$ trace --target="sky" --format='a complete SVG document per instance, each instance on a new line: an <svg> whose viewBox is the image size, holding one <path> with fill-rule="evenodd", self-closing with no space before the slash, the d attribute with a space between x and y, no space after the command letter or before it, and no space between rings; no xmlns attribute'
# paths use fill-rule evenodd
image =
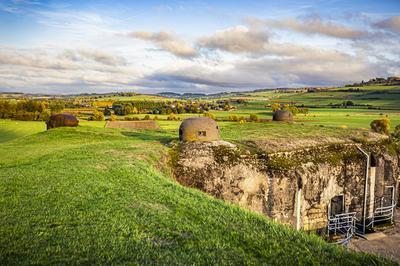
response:
<svg viewBox="0 0 400 266"><path fill-rule="evenodd" d="M11 92L62 94L127 91L146 93L168 92L187 93L210 93L282 87L327 86L341 85L377 77L400 76L400 0L334 0L226 1L222 0L170 1L86 0L82 1L0 0L0 91Z"/></svg>

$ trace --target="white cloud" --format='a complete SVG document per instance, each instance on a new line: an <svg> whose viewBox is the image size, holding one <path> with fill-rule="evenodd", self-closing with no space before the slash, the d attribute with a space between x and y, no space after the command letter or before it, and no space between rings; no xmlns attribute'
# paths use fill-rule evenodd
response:
<svg viewBox="0 0 400 266"><path fill-rule="evenodd" d="M316 34L345 39L355 39L364 37L368 36L368 32L363 30L358 30L342 25L336 24L332 22L323 21L318 17L309 17L303 20L295 19L291 18L278 20L270 19L265 19L249 18L246 20L249 24L257 26L263 25L272 28L282 29L289 30L306 34Z"/></svg>
<svg viewBox="0 0 400 266"><path fill-rule="evenodd" d="M235 53L260 53L264 51L264 46L268 41L268 37L266 32L256 30L247 28L242 26L238 26L221 31L218 31L212 35L207 37L199 38L199 45L212 49L218 49Z"/></svg>
<svg viewBox="0 0 400 266"><path fill-rule="evenodd" d="M375 27L391 31L395 33L400 33L400 16L393 16L393 17L379 21L373 24Z"/></svg>
<svg viewBox="0 0 400 266"><path fill-rule="evenodd" d="M179 57L183 57L188 58L196 56L197 52L195 48L188 43L178 37L174 34L169 32L163 31L153 33L144 31L135 31L127 34L128 38L129 37L135 38L151 42L157 46Z"/></svg>

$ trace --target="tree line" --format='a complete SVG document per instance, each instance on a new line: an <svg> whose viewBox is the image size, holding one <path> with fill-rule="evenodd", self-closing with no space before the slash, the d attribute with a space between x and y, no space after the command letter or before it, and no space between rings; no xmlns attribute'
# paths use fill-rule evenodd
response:
<svg viewBox="0 0 400 266"><path fill-rule="evenodd" d="M37 100L26 99L22 100L0 100L0 118L5 119L11 119L29 121L46 121L52 113L60 113L64 108L66 104L61 101L53 101Z"/></svg>

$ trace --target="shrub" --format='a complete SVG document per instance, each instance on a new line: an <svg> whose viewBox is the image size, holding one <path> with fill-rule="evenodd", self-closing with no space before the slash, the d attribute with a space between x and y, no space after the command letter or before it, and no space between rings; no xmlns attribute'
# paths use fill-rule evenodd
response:
<svg viewBox="0 0 400 266"><path fill-rule="evenodd" d="M129 121L134 121L141 120L137 117L124 117L124 120Z"/></svg>
<svg viewBox="0 0 400 266"><path fill-rule="evenodd" d="M167 120L175 121L179 120L179 116L178 118L175 114L171 113L167 118Z"/></svg>
<svg viewBox="0 0 400 266"><path fill-rule="evenodd" d="M238 116L234 115L229 115L228 118L229 122L230 121L238 122L239 120Z"/></svg>
<svg viewBox="0 0 400 266"><path fill-rule="evenodd" d="M370 124L371 129L375 132L383 134L389 134L390 126L390 121L388 118L385 118L381 119L373 120Z"/></svg>
<svg viewBox="0 0 400 266"><path fill-rule="evenodd" d="M116 121L117 120L117 116L115 115L111 115L109 119L111 121Z"/></svg>
<svg viewBox="0 0 400 266"><path fill-rule="evenodd" d="M281 109L281 105L279 103L275 103L271 105L271 108L273 112L274 112Z"/></svg>
<svg viewBox="0 0 400 266"><path fill-rule="evenodd" d="M254 114L250 114L249 120L253 122L258 122L259 120L258 116Z"/></svg>
<svg viewBox="0 0 400 266"><path fill-rule="evenodd" d="M215 115L209 112L205 112L203 115L204 117L208 117L214 120L216 119Z"/></svg>
<svg viewBox="0 0 400 266"><path fill-rule="evenodd" d="M283 107L284 110L288 110L289 111L295 116L301 111L298 110L300 109L295 106L296 105L291 105L287 104Z"/></svg>
<svg viewBox="0 0 400 266"><path fill-rule="evenodd" d="M400 124L396 126L394 130L393 137L398 138L400 139Z"/></svg>
<svg viewBox="0 0 400 266"><path fill-rule="evenodd" d="M150 116L148 115L144 115L146 116L142 119L145 120L150 120Z"/></svg>
<svg viewBox="0 0 400 266"><path fill-rule="evenodd" d="M102 121L104 120L104 116L103 112L101 112L97 110L95 110L92 115L89 119L89 120L96 121Z"/></svg>

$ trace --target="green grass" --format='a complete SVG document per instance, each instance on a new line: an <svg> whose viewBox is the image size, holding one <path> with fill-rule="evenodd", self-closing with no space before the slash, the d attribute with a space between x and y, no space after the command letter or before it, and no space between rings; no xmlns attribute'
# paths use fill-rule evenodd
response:
<svg viewBox="0 0 400 266"><path fill-rule="evenodd" d="M0 143L0 265L25 264L221 264L339 264L343 265L380 264L389 262L370 255L352 253L342 248L326 243L317 236L308 235L278 224L264 217L212 198L198 191L182 187L170 179L167 164L163 162L167 153L166 143L175 137L170 131L128 131L82 126L76 128L61 128L42 132Z"/></svg>
<svg viewBox="0 0 400 266"><path fill-rule="evenodd" d="M391 109L400 110L400 86L366 86L362 87L356 87L362 90L359 92L345 92L340 90L345 90L350 89L350 87L344 88L334 88L326 91L311 93L276 93L272 90L268 91L250 93L242 97L254 101L261 100L268 103L272 103L276 102L323 106L327 106L329 104L339 104L345 101L350 100L357 104L366 104L385 109Z"/></svg>
<svg viewBox="0 0 400 266"><path fill-rule="evenodd" d="M369 129L371 121L377 119L381 119L387 116L391 121L392 131L396 125L400 124L400 111L390 110L351 109L353 108L344 109L322 108L314 108L316 109L311 109L308 115L299 114L295 119L298 123L302 123L306 125L321 125L329 127L334 127L338 128L344 126L355 129ZM266 119L272 119L272 111L261 104L254 104L243 107L236 111L210 111L220 120L226 120L231 115L241 116L248 118L250 114L256 114L259 118ZM165 121L156 121L160 126L167 129L178 128L180 122L168 121L167 120L168 115L157 115L158 119ZM180 114L176 116L182 119L195 116L202 116L202 114ZM139 115L130 115L142 119L144 119L145 114ZM280 127L279 123L275 123L276 127ZM150 115L152 120L156 115ZM237 123L231 123L234 125L240 125ZM260 125L261 129L264 125Z"/></svg>
<svg viewBox="0 0 400 266"><path fill-rule="evenodd" d="M4 120L0 119L0 143L8 141L17 138L33 134L38 132L43 131L47 128L44 122L28 121L16 121Z"/></svg>

